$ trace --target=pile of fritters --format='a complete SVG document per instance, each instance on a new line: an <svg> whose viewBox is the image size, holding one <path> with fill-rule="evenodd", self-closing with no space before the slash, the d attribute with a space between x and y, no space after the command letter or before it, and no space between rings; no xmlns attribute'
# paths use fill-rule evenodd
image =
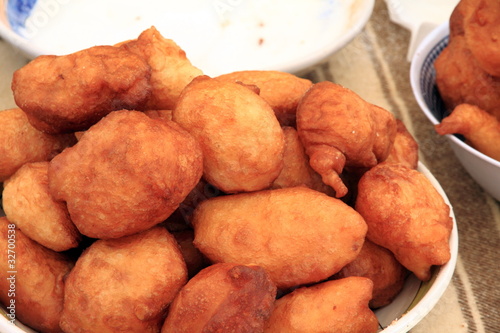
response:
<svg viewBox="0 0 500 333"><path fill-rule="evenodd" d="M317 83L278 71L243 71L210 78L192 65L180 47L152 27L133 40L110 46L98 46L68 55L38 57L16 72L11 86L19 108L0 112L0 179L3 183L3 207L7 216L0 218L0 289L8 290L7 272L16 270L17 319L41 332L364 332L377 332L378 324L373 309L389 304L399 293L408 274L412 273L422 280L430 279L432 266L445 264L450 258L449 238L452 227L449 208L428 179L418 171L418 145L401 121L386 110L365 101L354 92L331 82ZM16 240L16 263L10 268L6 250L13 234ZM0 301L7 306L11 299L3 292Z"/></svg>
<svg viewBox="0 0 500 333"><path fill-rule="evenodd" d="M439 134L462 134L469 144L486 155L500 161L500 40L498 36L500 29L500 2L496 1L476 0L461 0L454 9L449 21L450 32L448 45L442 52L435 61L436 83L440 94L449 113L436 128Z"/></svg>

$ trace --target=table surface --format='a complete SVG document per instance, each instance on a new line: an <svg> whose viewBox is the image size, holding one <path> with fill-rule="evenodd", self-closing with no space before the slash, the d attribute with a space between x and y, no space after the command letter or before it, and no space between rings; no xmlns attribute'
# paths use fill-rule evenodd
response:
<svg viewBox="0 0 500 333"><path fill-rule="evenodd" d="M332 56L324 63L309 70L303 76L315 82L327 80L341 84L357 93L366 100L389 110L404 122L419 144L420 150L420 159L428 168L440 183L449 198L457 220L459 237L459 255L455 272L450 285L439 302L432 310L411 332L416 333L440 333L444 332L463 333L487 333L500 332L500 267L498 263L500 242L500 203L484 192L462 168L445 139L436 134L431 124L420 110L411 90L409 79L410 64L407 60L407 54L410 38L410 32L390 20L385 2L381 0L376 0L373 15L361 33L343 49ZM0 39L0 109L7 109L15 106L10 88L10 81L13 71L24 65L28 61L22 55Z"/></svg>

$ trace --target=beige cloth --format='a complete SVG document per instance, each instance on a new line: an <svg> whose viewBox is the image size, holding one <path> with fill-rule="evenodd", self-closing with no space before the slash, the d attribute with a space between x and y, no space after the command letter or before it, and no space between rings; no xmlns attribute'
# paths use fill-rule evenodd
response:
<svg viewBox="0 0 500 333"><path fill-rule="evenodd" d="M498 261L500 244L500 204L487 194L475 183L458 162L445 139L436 134L430 123L420 110L413 96L409 81L409 72L410 64L406 59L410 36L410 32L390 21L386 6L383 0L377 0L372 17L363 31L353 41L323 64L302 75L316 82L326 80L337 82L351 89L368 101L389 110L402 120L419 143L421 160L438 180L447 194L453 207L457 219L459 236L459 256L456 270L452 282L436 306L411 332L416 333L493 333L500 332L500 285L499 280L500 270ZM26 59L4 42L0 40L0 109L15 107L10 89L10 81L13 71L26 63Z"/></svg>

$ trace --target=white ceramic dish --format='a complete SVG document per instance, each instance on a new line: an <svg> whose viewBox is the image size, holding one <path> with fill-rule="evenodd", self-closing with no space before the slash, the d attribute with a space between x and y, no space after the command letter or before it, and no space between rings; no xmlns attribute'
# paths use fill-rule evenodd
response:
<svg viewBox="0 0 500 333"><path fill-rule="evenodd" d="M112 44L137 37L142 31L154 25L164 37L172 39L186 51L188 58L208 75L217 75L237 70L268 69L297 73L320 62L344 46L360 32L373 12L374 0L299 0L291 2L287 0L254 0L250 1L236 0L222 0L206 1L200 0L178 1L146 0L141 1L101 0L0 0L0 7L6 11L0 19L0 35L15 46L30 58L43 54L65 54L98 44Z"/></svg>
<svg viewBox="0 0 500 333"><path fill-rule="evenodd" d="M433 64L435 60L448 43L449 27L448 23L444 23L431 32L422 42L418 48L412 60L410 72L410 80L414 95L420 107L431 123L435 125L439 123L446 111L435 84L435 70ZM453 135L446 135L448 141L456 156L465 169L480 186L497 200L500 200L500 162L487 156L468 145L457 136Z"/></svg>
<svg viewBox="0 0 500 333"><path fill-rule="evenodd" d="M451 258L448 263L440 267L435 267L432 273L432 277L430 281L422 283L412 275L407 279L403 290L390 305L379 309L375 311L380 323L380 333L406 333L425 317L432 309L440 299L450 282L454 272L458 255L458 236L456 219L452 208L450 214L453 220L453 228L450 240ZM0 307L0 324L0 332L7 333L33 333L34 331L28 328L18 321L16 321L17 327L11 324L5 315L5 308ZM421 162L418 169L427 177L442 196L447 204L452 207L443 189L431 173Z"/></svg>

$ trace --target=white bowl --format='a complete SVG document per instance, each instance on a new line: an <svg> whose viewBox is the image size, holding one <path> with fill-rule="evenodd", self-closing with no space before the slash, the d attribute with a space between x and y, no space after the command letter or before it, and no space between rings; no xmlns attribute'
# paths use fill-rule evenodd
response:
<svg viewBox="0 0 500 333"><path fill-rule="evenodd" d="M413 92L420 107L431 123L435 125L441 122L446 110L435 83L435 70L433 65L434 61L446 46L448 42L449 30L449 23L444 23L434 30L422 41L412 59L410 74L410 79ZM478 151L467 144L459 137L455 135L446 135L449 143L456 156L465 169L476 182L488 193L493 196L496 200L500 200L500 162Z"/></svg>
<svg viewBox="0 0 500 333"><path fill-rule="evenodd" d="M444 191L438 182L430 172L423 164L419 163L418 170L426 176L441 195L445 201L450 207L450 215L453 221L453 228L450 239L450 243L451 259L445 265L438 267L433 267L431 280L424 282L419 281L414 275L410 275L407 279L402 292L396 297L392 303L375 311L380 325L379 333L406 333L417 324L429 313L439 300L445 291L450 282L454 272L458 255L458 236L456 220L452 207ZM0 306L0 332L7 333L30 333L35 332L16 320L16 326L11 324L5 315L5 308Z"/></svg>
<svg viewBox="0 0 500 333"><path fill-rule="evenodd" d="M263 69L297 73L319 63L351 41L362 29L370 17L374 6L374 0L298 0L291 2L287 0L254 0L250 1L236 0L220 0L208 1L200 0L178 1L147 0L135 1L111 0L104 1L98 0L75 1L63 0L28 0L20 10L11 4L21 1L0 0L0 35L15 46L30 58L43 54L66 54L99 44L114 44L122 41L136 38L141 32L154 25L164 37L174 40L187 54L192 63L209 75L214 76L238 70Z"/></svg>

